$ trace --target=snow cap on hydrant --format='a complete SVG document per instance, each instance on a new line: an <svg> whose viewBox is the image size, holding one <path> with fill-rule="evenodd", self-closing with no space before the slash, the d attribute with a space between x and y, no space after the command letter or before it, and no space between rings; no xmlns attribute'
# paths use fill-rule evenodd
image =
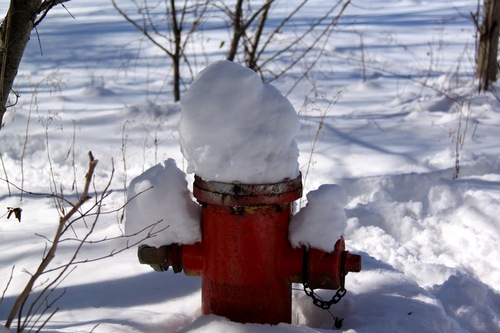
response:
<svg viewBox="0 0 500 333"><path fill-rule="evenodd" d="M201 72L183 98L181 104L180 138L182 151L188 163L188 172L195 173L193 195L201 206L198 224L202 240L184 238L154 247L143 245L139 248L139 260L159 271L172 267L173 271L202 276L202 313L224 316L234 321L274 324L291 321L291 283L302 283L306 294L311 297L314 304L325 309L338 302L346 293L344 286L346 273L361 271L361 258L346 251L342 233L345 227L343 208L346 202L345 194L339 186L325 185L308 195L309 204L291 222L292 204L302 196L302 181L298 166L298 149L294 138L299 128L299 120L290 102L273 87L262 83L258 75L245 67L226 61L219 61ZM183 171L172 169L176 164L171 162L164 165L171 167L168 173L157 166L145 172L150 176L132 182L138 203L134 207L141 207L141 192L156 181L162 183L156 176L162 173L184 176ZM186 197L185 177L177 187L189 204L184 205L180 196L166 196L164 200L172 200L178 209L186 209L187 226L193 227L192 201ZM314 288L338 289L331 300L323 300L314 292ZM127 224L131 217L141 219L141 214L130 214L127 210ZM166 211L163 217L154 215L168 222L172 218ZM174 222L174 229L179 235L178 224Z"/></svg>
<svg viewBox="0 0 500 333"><path fill-rule="evenodd" d="M188 173L194 173L207 181L236 182L253 184L274 183L286 178L293 179L299 176L298 160L298 148L294 138L298 133L300 125L296 112L290 102L275 87L263 83L260 77L252 70L230 61L219 61L208 67L199 74L181 100L180 140L182 152L188 163Z"/></svg>

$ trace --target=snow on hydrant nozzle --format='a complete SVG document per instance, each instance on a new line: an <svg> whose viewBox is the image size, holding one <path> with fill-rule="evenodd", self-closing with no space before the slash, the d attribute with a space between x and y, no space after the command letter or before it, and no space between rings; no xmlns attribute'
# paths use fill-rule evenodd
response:
<svg viewBox="0 0 500 333"><path fill-rule="evenodd" d="M237 322L274 324L291 322L292 283L302 283L306 294L311 297L314 304L325 309L338 302L345 294L345 276L350 272L359 272L361 268L361 256L347 252L342 234L346 225L344 210L346 195L341 187L334 185L324 185L307 195L308 204L292 217L293 202L302 196L302 181L298 163L298 149L295 139L300 127L298 116L290 102L274 87L263 83L258 75L249 69L229 61L219 61L204 69L194 81L181 101L181 118L179 128L181 150L188 163L187 172L195 174L192 193L198 202L192 200L184 172L178 169L174 160L169 160L148 170L131 182L127 195L133 199L126 208L126 234L134 234L149 229L154 236L146 240L139 248L139 261L161 272L168 269L202 277L201 300L202 313L220 315ZM331 300L323 300L313 292L316 288L338 290Z"/></svg>

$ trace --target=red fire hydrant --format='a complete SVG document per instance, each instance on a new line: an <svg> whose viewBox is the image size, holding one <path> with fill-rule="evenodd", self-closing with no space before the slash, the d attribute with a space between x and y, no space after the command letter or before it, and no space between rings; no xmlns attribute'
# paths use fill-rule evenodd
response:
<svg viewBox="0 0 500 333"><path fill-rule="evenodd" d="M202 313L224 316L233 321L244 323L248 322L274 324L291 322L292 283L303 283L305 292L313 298L314 304L326 308L337 301L345 294L344 283L345 275L349 272L359 272L361 268L361 256L346 252L343 237L337 241L334 251L329 253L313 248L292 248L288 236L288 228L291 216L292 203L302 196L301 177L273 184L246 184L205 181L195 175L193 191L195 197L202 206L201 228L202 232L202 241L195 244L172 244L158 248L143 246L139 248L140 263L149 264L157 270L166 270L171 266L175 273L182 271L187 275L202 275ZM321 301L314 293L313 288L338 290L334 298L329 302Z"/></svg>

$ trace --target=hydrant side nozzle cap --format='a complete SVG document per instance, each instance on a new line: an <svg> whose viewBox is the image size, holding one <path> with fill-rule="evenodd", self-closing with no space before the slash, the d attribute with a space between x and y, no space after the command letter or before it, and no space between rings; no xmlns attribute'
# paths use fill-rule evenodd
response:
<svg viewBox="0 0 500 333"><path fill-rule="evenodd" d="M142 244L144 245L139 246L138 251L138 256L140 264L147 264L151 266L154 270L160 272L168 270L169 266L167 261L168 253L168 247L164 246L157 248L146 245Z"/></svg>
<svg viewBox="0 0 500 333"><path fill-rule="evenodd" d="M348 272L360 272L362 268L362 261L361 256L356 254L352 254L347 251L346 250L345 256L344 271L347 275Z"/></svg>

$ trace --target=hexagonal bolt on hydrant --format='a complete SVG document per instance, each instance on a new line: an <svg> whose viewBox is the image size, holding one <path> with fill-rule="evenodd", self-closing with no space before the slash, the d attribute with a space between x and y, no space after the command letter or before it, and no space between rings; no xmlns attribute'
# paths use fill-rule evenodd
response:
<svg viewBox="0 0 500 333"><path fill-rule="evenodd" d="M202 313L224 316L233 321L244 323L248 322L274 324L291 322L292 283L303 283L305 292L313 299L314 304L326 309L331 305L338 302L345 293L344 280L348 272L359 272L361 268L361 256L346 252L343 237L337 241L333 253L309 247L293 248L290 243L288 229L291 217L292 203L302 196L302 187L301 176L272 184L248 184L205 181L196 175L193 188L194 195L202 207L201 221L202 241L194 244L172 244L158 248L143 246L139 248L140 263L149 264L156 270L166 270L171 266L176 273L183 270L186 275L200 275L202 279ZM338 290L331 301L322 301L314 292L315 288Z"/></svg>

